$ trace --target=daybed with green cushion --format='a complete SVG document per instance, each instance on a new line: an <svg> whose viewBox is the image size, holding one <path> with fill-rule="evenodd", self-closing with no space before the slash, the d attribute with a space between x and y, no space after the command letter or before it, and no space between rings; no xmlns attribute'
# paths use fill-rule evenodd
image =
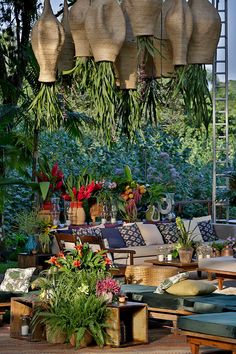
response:
<svg viewBox="0 0 236 354"><path fill-rule="evenodd" d="M173 326L174 330L177 330L177 321L180 315L189 315L193 313L212 313L230 311L235 311L235 317L236 315L236 295L211 294L207 295L187 296L179 296L166 293L162 294L158 294L154 293L156 287L154 286L139 285L133 284L126 284L121 286L121 291L126 294L129 300L146 303L148 305L149 317L153 318L173 321Z"/></svg>
<svg viewBox="0 0 236 354"><path fill-rule="evenodd" d="M199 315L183 316L178 319L178 326L181 330L181 333L186 335L191 347L192 354L196 354L199 353L199 346L204 345L227 350L231 350L233 354L236 353L236 312L224 312L222 313L201 314Z"/></svg>

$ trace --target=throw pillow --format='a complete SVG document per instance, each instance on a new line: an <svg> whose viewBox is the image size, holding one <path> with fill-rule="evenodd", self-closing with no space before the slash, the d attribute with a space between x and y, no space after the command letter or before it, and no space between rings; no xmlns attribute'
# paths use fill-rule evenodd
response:
<svg viewBox="0 0 236 354"><path fill-rule="evenodd" d="M157 226L159 230L160 231L164 241L164 243L168 244L177 242L180 235L180 233L177 227L176 223L161 223Z"/></svg>
<svg viewBox="0 0 236 354"><path fill-rule="evenodd" d="M109 248L113 249L114 248L121 248L126 247L126 245L118 229L119 228L106 228L102 229L102 237L108 241Z"/></svg>
<svg viewBox="0 0 236 354"><path fill-rule="evenodd" d="M78 237L81 236L97 236L102 237L102 231L103 229L99 227L89 227L87 228L80 228L76 230L76 234Z"/></svg>
<svg viewBox="0 0 236 354"><path fill-rule="evenodd" d="M188 280L183 280L183 281L173 285L167 289L165 290L170 294L181 296L189 296L202 295L206 295L211 293L215 291L217 288L215 285L209 282L201 280L194 280L186 279Z"/></svg>
<svg viewBox="0 0 236 354"><path fill-rule="evenodd" d="M137 225L145 242L145 243L147 246L152 245L160 245L164 244L163 238L159 230L156 225L152 224L150 224L138 223Z"/></svg>
<svg viewBox="0 0 236 354"><path fill-rule="evenodd" d="M208 221L203 221L198 223L198 226L202 236L204 242L210 242L215 241L219 239L214 230L214 226L213 228L212 224L210 220Z"/></svg>
<svg viewBox="0 0 236 354"><path fill-rule="evenodd" d="M11 268L6 271L4 278L1 284L0 285L0 291L17 292L22 292L27 293L29 290L30 282L32 275L36 268L34 267L30 267L32 268Z"/></svg>
<svg viewBox="0 0 236 354"><path fill-rule="evenodd" d="M120 233L127 247L132 246L132 247L139 246L145 246L145 242L141 234L137 225L135 224L128 226L123 226L119 228Z"/></svg>
<svg viewBox="0 0 236 354"><path fill-rule="evenodd" d="M160 294L164 293L165 290L172 286L172 285L187 279L189 276L189 272L183 272L185 273L180 273L165 279L159 284L154 292L155 293Z"/></svg>

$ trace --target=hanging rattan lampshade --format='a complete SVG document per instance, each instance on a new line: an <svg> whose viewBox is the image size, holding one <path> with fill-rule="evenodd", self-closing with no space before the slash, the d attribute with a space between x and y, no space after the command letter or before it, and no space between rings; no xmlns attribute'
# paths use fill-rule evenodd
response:
<svg viewBox="0 0 236 354"><path fill-rule="evenodd" d="M124 0L124 6L130 19L131 24L134 36L150 36L154 35L155 28L158 17L161 11L162 4L162 0Z"/></svg>
<svg viewBox="0 0 236 354"><path fill-rule="evenodd" d="M187 60L189 64L213 64L214 54L220 37L221 29L221 20L219 15L216 9L209 0L189 0L188 4L191 10L193 17L193 32L190 40L188 52L188 58Z"/></svg>
<svg viewBox="0 0 236 354"><path fill-rule="evenodd" d="M193 28L193 19L191 11L186 1L187 0L173 0L172 4L167 12L165 20L165 26L168 38L171 44L173 52L173 65L187 65L187 59L188 47L190 39L192 34Z"/></svg>
<svg viewBox="0 0 236 354"><path fill-rule="evenodd" d="M85 20L88 10L90 6L90 0L77 0L72 6L69 13L69 21L71 32L73 38L75 49L75 56L78 57L88 57L92 56L92 55L89 43L85 29Z"/></svg>
<svg viewBox="0 0 236 354"><path fill-rule="evenodd" d="M67 0L64 0L64 8L63 15L61 23L63 27L65 34L65 40L60 53L58 61L58 71L60 72L72 69L74 66L74 58L75 52L73 39L71 33L69 22L69 13L68 9Z"/></svg>
<svg viewBox="0 0 236 354"><path fill-rule="evenodd" d="M115 62L115 67L118 73L119 87L122 89L135 89L137 84L137 68L138 64L137 47L136 41L132 31L129 18L125 11L123 9L126 23L126 33L125 40L121 49Z"/></svg>
<svg viewBox="0 0 236 354"><path fill-rule="evenodd" d="M125 18L120 6L116 0L95 0L91 5L87 13L85 21L85 26L86 32L92 51L94 58L95 62L103 61L107 61L114 62L124 42L125 38Z"/></svg>
<svg viewBox="0 0 236 354"><path fill-rule="evenodd" d="M56 81L57 67L58 58L62 47L64 43L65 36L63 27L54 15L51 7L50 0L45 0L43 12L39 19L36 23L32 29L31 38L32 48L40 68L40 72L39 79L40 82L52 82Z"/></svg>

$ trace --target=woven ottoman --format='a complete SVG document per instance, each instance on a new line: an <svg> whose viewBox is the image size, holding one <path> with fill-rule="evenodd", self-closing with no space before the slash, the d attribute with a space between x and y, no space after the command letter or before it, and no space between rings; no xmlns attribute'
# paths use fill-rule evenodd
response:
<svg viewBox="0 0 236 354"><path fill-rule="evenodd" d="M125 275L126 279L126 283L131 284L137 284L155 286L159 285L163 280L179 273L179 268L170 266L162 266L142 265L130 265L126 267Z"/></svg>

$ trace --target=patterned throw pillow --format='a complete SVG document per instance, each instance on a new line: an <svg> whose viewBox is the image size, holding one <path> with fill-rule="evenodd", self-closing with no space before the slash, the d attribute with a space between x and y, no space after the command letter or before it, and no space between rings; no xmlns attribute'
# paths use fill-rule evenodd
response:
<svg viewBox="0 0 236 354"><path fill-rule="evenodd" d="M119 229L121 236L122 236L127 247L132 246L130 247L140 246L144 246L146 245L144 240L137 225L135 224L127 226L123 226Z"/></svg>
<svg viewBox="0 0 236 354"><path fill-rule="evenodd" d="M0 291L17 292L22 292L27 293L29 290L30 282L32 275L36 268L34 267L30 267L32 268L23 268L25 269L19 268L13 268L7 269L3 280L1 284L0 285Z"/></svg>
<svg viewBox="0 0 236 354"><path fill-rule="evenodd" d="M189 272L183 272L185 273L180 273L166 279L161 282L154 292L155 293L160 294L164 293L166 289L167 289L173 285L189 278Z"/></svg>
<svg viewBox="0 0 236 354"><path fill-rule="evenodd" d="M202 238L204 242L208 242L215 241L219 239L215 232L214 227L213 228L212 224L210 220L208 221L203 221L198 223L198 226L202 236Z"/></svg>
<svg viewBox="0 0 236 354"><path fill-rule="evenodd" d="M78 237L81 236L95 236L103 238L102 237L102 229L98 227L94 228L88 227L90 228L85 227L87 228L80 228L76 230L76 234Z"/></svg>
<svg viewBox="0 0 236 354"><path fill-rule="evenodd" d="M177 227L176 223L161 223L157 225L157 226L162 235L165 244L177 243L175 242L177 242L180 235L180 233Z"/></svg>

